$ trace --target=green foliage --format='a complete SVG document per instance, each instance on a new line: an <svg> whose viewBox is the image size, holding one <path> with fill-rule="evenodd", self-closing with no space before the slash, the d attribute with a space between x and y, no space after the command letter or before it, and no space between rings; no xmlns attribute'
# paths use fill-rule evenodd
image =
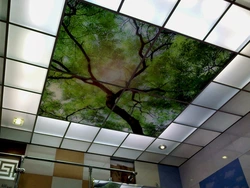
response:
<svg viewBox="0 0 250 188"><path fill-rule="evenodd" d="M138 120L144 134L151 136L158 136L165 128L186 106L216 75L225 65L231 54L226 51L165 30L159 33L159 28L107 11L80 1L69 0L57 42L40 109L39 114L45 116L123 131L130 131L133 124L129 123L133 117ZM112 111L106 103L111 96L115 99L110 104L115 101L123 111ZM130 84L128 89L126 84Z"/></svg>

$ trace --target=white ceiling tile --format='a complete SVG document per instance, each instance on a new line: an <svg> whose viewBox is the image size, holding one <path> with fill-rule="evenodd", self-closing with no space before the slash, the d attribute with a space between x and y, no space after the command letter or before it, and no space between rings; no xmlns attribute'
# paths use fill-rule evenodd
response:
<svg viewBox="0 0 250 188"><path fill-rule="evenodd" d="M250 94L249 92L241 91L226 104L220 109L223 111L228 112L240 115L244 115L250 111Z"/></svg>
<svg viewBox="0 0 250 188"><path fill-rule="evenodd" d="M2 127L1 130L0 138L5 139L12 140L16 141L29 143L32 135L32 133L30 132L23 131L14 129L6 128Z"/></svg>
<svg viewBox="0 0 250 188"><path fill-rule="evenodd" d="M140 135L132 134L130 134L126 139L121 146L121 147L134 149L139 150L144 150L153 142L154 138Z"/></svg>
<svg viewBox="0 0 250 188"><path fill-rule="evenodd" d="M179 32L192 37L197 38L202 40L207 34L229 5L229 3L225 1L221 0L182 0L178 5L176 9L171 17L167 23L166 28ZM216 5L216 9L214 8Z"/></svg>
<svg viewBox="0 0 250 188"><path fill-rule="evenodd" d="M182 125L175 123L171 123L159 137L160 138L171 140L182 142L183 141L194 131L197 129L192 127Z"/></svg>
<svg viewBox="0 0 250 188"><path fill-rule="evenodd" d="M168 154L177 147L180 143L166 140L161 139L157 139L149 146L151 147L148 147L146 151L157 153L166 154ZM165 145L166 147L167 148L163 150L159 149L160 144L161 145Z"/></svg>
<svg viewBox="0 0 250 188"><path fill-rule="evenodd" d="M8 2L10 1L6 0L0 0L0 20L6 20L7 19L8 7Z"/></svg>
<svg viewBox="0 0 250 188"><path fill-rule="evenodd" d="M47 72L47 69L41 68L26 64L6 59L5 80L5 85L19 88L36 92L42 93L43 88Z"/></svg>
<svg viewBox="0 0 250 188"><path fill-rule="evenodd" d="M151 23L161 26L162 26L165 21L169 15L175 5L177 1L178 0L135 0L137 1L131 0L125 0L120 11L122 13L145 21Z"/></svg>
<svg viewBox="0 0 250 188"><path fill-rule="evenodd" d="M92 144L88 151L89 153L93 153L105 155L112 156L116 150L118 148L116 147L111 146L96 144Z"/></svg>
<svg viewBox="0 0 250 188"><path fill-rule="evenodd" d="M242 50L240 53L245 55L250 56L250 43L248 43Z"/></svg>
<svg viewBox="0 0 250 188"><path fill-rule="evenodd" d="M33 136L31 143L41 145L55 147L59 147L62 140L62 138L56 137L45 135L34 133Z"/></svg>
<svg viewBox="0 0 250 188"><path fill-rule="evenodd" d="M123 148L119 148L114 155L114 157L117 157L131 159L136 160L142 152L143 151L133 150Z"/></svg>
<svg viewBox="0 0 250 188"><path fill-rule="evenodd" d="M197 129L192 135L185 140L185 144L186 143L202 146L205 146L214 139L220 135L220 133L212 131L201 129Z"/></svg>
<svg viewBox="0 0 250 188"><path fill-rule="evenodd" d="M29 113L36 114L37 112L41 96L40 94L37 94L20 90L4 87L3 102L3 107L20 111L28 112Z"/></svg>
<svg viewBox="0 0 250 188"><path fill-rule="evenodd" d="M241 118L241 116L237 116L235 115L222 112L217 111L210 119L209 119L200 127L216 131L223 132L237 121Z"/></svg>
<svg viewBox="0 0 250 188"><path fill-rule="evenodd" d="M149 162L158 163L166 156L162 154L151 153L149 152L144 152L138 159L138 160L145 161Z"/></svg>
<svg viewBox="0 0 250 188"><path fill-rule="evenodd" d="M69 122L55 119L43 117L39 116L37 119L35 127L35 132L37 133L41 133L49 135L58 136L62 137L64 135L67 128L69 124Z"/></svg>
<svg viewBox="0 0 250 188"><path fill-rule="evenodd" d="M218 109L223 105L232 97L236 94L239 90L232 88L219 84L212 82L200 93L192 103L194 104L203 106L215 109Z"/></svg>
<svg viewBox="0 0 250 188"><path fill-rule="evenodd" d="M5 42L6 28L6 24L2 22L0 22L0 41L1 39L0 48L0 55L3 56L5 51L4 52L5 48ZM0 5L0 10L1 8L1 3Z"/></svg>
<svg viewBox="0 0 250 188"><path fill-rule="evenodd" d="M55 39L56 38L46 35L26 29L12 25L9 25L8 43L7 56L7 57L37 65L44 67L48 67L50 62L51 55L53 50Z"/></svg>
<svg viewBox="0 0 250 188"><path fill-rule="evenodd" d="M210 34L207 38L206 41L213 44L229 49L235 51L239 51L248 41L250 37L250 28L249 24L245 24L250 20L250 11L247 10L235 5L232 5L225 15L223 17Z"/></svg>
<svg viewBox="0 0 250 188"><path fill-rule="evenodd" d="M238 0L234 1L236 2L249 8L250 8L250 1L248 0Z"/></svg>
<svg viewBox="0 0 250 188"><path fill-rule="evenodd" d="M43 158L54 159L56 158L56 153L57 149L56 148L52 148L41 146L34 145L28 144L25 152L25 155L37 157Z"/></svg>
<svg viewBox="0 0 250 188"><path fill-rule="evenodd" d="M213 110L208 109L192 105L189 105L174 121L177 123L185 124L188 125L198 127L212 115L215 111Z"/></svg>
<svg viewBox="0 0 250 188"><path fill-rule="evenodd" d="M187 160L186 158L177 157L173 156L167 156L159 163L161 164L175 166L179 166Z"/></svg>
<svg viewBox="0 0 250 188"><path fill-rule="evenodd" d="M250 73L249 75L250 69L250 58L245 57L240 55L237 55L229 64L214 80L214 81L218 82L232 86L242 89L250 80Z"/></svg>
<svg viewBox="0 0 250 188"><path fill-rule="evenodd" d="M186 144L181 144L170 154L173 156L175 156L185 158L189 158L199 151L199 150L203 148L199 146L197 146Z"/></svg>
<svg viewBox="0 0 250 188"><path fill-rule="evenodd" d="M35 120L36 116L34 115L23 113L18 112L9 110L2 109L2 114L1 125L4 126L10 127L12 128L19 129L23 130L32 131L35 123ZM20 118L24 120L24 122L22 126L14 125L13 122L14 118Z"/></svg>
<svg viewBox="0 0 250 188"><path fill-rule="evenodd" d="M3 85L3 75L4 69L3 71L4 67L3 69L4 65L4 59L0 57L0 85Z"/></svg>
<svg viewBox="0 0 250 188"><path fill-rule="evenodd" d="M101 6L112 10L117 11L121 2L121 0L104 0L106 1L100 0L85 0L85 1Z"/></svg>
<svg viewBox="0 0 250 188"><path fill-rule="evenodd" d="M98 134L94 141L94 143L107 144L105 145L119 146L126 137L128 134L128 133L117 131L106 129L101 129L101 130Z"/></svg>
<svg viewBox="0 0 250 188"><path fill-rule="evenodd" d="M16 0L12 0L11 2L10 15L10 22L25 26L45 32L54 35L56 35L60 21L64 5L65 0L35 0L37 1L31 0L21 0L23 1Z"/></svg>
<svg viewBox="0 0 250 188"><path fill-rule="evenodd" d="M75 123L71 123L69 128L67 132L65 137L68 138L90 142L92 142L98 132L100 128L92 126L89 126L81 124Z"/></svg>
<svg viewBox="0 0 250 188"><path fill-rule="evenodd" d="M79 141L67 139L64 139L62 143L61 148L73 150L79 151L86 152L89 147L91 143Z"/></svg>
<svg viewBox="0 0 250 188"><path fill-rule="evenodd" d="M244 90L249 91L250 91L250 83L248 83L244 88Z"/></svg>

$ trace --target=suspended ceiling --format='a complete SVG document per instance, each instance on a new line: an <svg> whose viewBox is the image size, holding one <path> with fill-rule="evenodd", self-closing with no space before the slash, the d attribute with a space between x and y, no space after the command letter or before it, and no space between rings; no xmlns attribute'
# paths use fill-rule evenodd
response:
<svg viewBox="0 0 250 188"><path fill-rule="evenodd" d="M64 0L45 1L19 0L0 0L0 51L2 98L1 138L46 146L73 150L115 157L179 166L212 141L249 112L250 53L249 48L250 27L247 23L250 19L249 4L244 1L204 0L135 1L129 0L97 1L69 1L65 4ZM23 126L18 126L13 124L14 117L24 119ZM164 151L158 148L162 143L168 147Z"/></svg>

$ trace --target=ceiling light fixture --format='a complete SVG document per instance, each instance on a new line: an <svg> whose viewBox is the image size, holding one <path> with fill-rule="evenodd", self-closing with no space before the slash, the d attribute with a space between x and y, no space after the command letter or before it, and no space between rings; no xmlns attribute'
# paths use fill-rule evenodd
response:
<svg viewBox="0 0 250 188"><path fill-rule="evenodd" d="M24 119L18 118L14 118L13 121L14 126L15 125L22 126L24 122Z"/></svg>
<svg viewBox="0 0 250 188"><path fill-rule="evenodd" d="M166 149L167 147L167 146L162 144L162 145L159 146L159 149L162 150Z"/></svg>
<svg viewBox="0 0 250 188"><path fill-rule="evenodd" d="M222 159L227 159L227 156L222 156Z"/></svg>

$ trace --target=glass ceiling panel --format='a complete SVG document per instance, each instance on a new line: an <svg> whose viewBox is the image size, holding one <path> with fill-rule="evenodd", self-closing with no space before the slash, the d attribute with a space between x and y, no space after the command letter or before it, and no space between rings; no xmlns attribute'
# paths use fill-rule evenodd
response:
<svg viewBox="0 0 250 188"><path fill-rule="evenodd" d="M121 2L121 0L104 0L106 1L100 0L85 0L85 1L101 6L112 10L117 11L119 6Z"/></svg>
<svg viewBox="0 0 250 188"><path fill-rule="evenodd" d="M250 26L247 24L250 19L250 11L247 10L233 4L230 8L220 21L209 35L206 40L208 42L234 51L238 51L247 43L250 38Z"/></svg>
<svg viewBox="0 0 250 188"><path fill-rule="evenodd" d="M160 138L171 140L182 142L183 141L191 134L193 134L191 133L197 129L192 127L182 125L175 123L171 123L167 128L159 137Z"/></svg>
<svg viewBox="0 0 250 188"><path fill-rule="evenodd" d="M62 143L61 149L62 148L72 150L80 151L85 152L86 152L89 147L91 143L79 141L74 140L64 139Z"/></svg>
<svg viewBox="0 0 250 188"><path fill-rule="evenodd" d="M198 127L212 115L215 111L216 110L212 110L196 106L192 105L189 105L175 120L176 123L179 123L192 126Z"/></svg>
<svg viewBox="0 0 250 188"><path fill-rule="evenodd" d="M205 146L214 139L220 135L220 133L212 131L200 129L197 129L192 135L185 140L185 143L187 143L201 146Z"/></svg>
<svg viewBox="0 0 250 188"><path fill-rule="evenodd" d="M167 23L166 28L179 32L192 37L197 38L202 40L207 34L213 26L229 5L229 3L223 0L182 0L178 5L176 9L171 17Z"/></svg>
<svg viewBox="0 0 250 188"><path fill-rule="evenodd" d="M128 134L129 133L119 132L121 131L116 131L105 129L102 128L100 132L98 134L94 141L94 143L98 143L108 145L115 146L119 146Z"/></svg>
<svg viewBox="0 0 250 188"><path fill-rule="evenodd" d="M166 154L166 155L168 154L177 147L180 143L166 140L161 139L157 139L149 146L151 147L148 147L146 151L157 153ZM166 149L162 150L158 147L161 145L165 145L166 147Z"/></svg>
<svg viewBox="0 0 250 188"><path fill-rule="evenodd" d="M99 130L99 128L75 123L71 123L69 128L65 136L67 138L69 138L79 140L85 141L92 142Z"/></svg>
<svg viewBox="0 0 250 188"><path fill-rule="evenodd" d="M12 128L19 129L23 130L32 131L35 123L35 119L36 117L37 116L24 113L17 112L9 110L2 109L2 114L1 125L4 126L10 127ZM14 125L13 122L14 118L19 118L24 120L24 121L23 125Z"/></svg>
<svg viewBox="0 0 250 188"><path fill-rule="evenodd" d="M92 144L88 151L88 152L93 153L95 153L105 155L112 156L115 151L116 151L117 147L102 145L96 144Z"/></svg>
<svg viewBox="0 0 250 188"><path fill-rule="evenodd" d="M232 97L236 94L239 90L222 85L215 83L212 82L205 88L192 103L198 105L215 109L218 109L223 105Z"/></svg>
<svg viewBox="0 0 250 188"><path fill-rule="evenodd" d="M240 115L244 115L250 111L250 96L249 92L241 91L234 97L225 105L220 109L223 111L228 112Z"/></svg>
<svg viewBox="0 0 250 188"><path fill-rule="evenodd" d="M237 121L241 118L241 116L237 116L235 115L222 112L217 111L214 115L205 122L201 127L202 128L204 128L216 131L223 132Z"/></svg>
<svg viewBox="0 0 250 188"><path fill-rule="evenodd" d="M249 72L250 68L250 58L245 57L240 55L239 55L235 57L229 64L214 80L214 81L218 82L232 86L242 89L250 80L250 76Z"/></svg>
<svg viewBox="0 0 250 188"><path fill-rule="evenodd" d="M2 22L0 22L0 42L1 40L0 47L0 56L3 56L4 55L5 45L6 30L6 24Z"/></svg>
<svg viewBox="0 0 250 188"><path fill-rule="evenodd" d="M5 85L19 88L36 92L42 93L43 88L47 72L47 69L45 69L26 64L6 59L5 78Z"/></svg>
<svg viewBox="0 0 250 188"><path fill-rule="evenodd" d="M142 152L143 151L133 150L123 148L119 148L113 156L116 157L118 157L123 158L136 160Z"/></svg>
<svg viewBox="0 0 250 188"><path fill-rule="evenodd" d="M169 15L177 1L178 0L139 0L135 1L131 0L125 0L120 11L122 13L153 24L157 25L162 26L165 21Z"/></svg>
<svg viewBox="0 0 250 188"><path fill-rule="evenodd" d="M3 107L15 110L22 111L34 114L38 113L37 112L41 96L41 95L33 93L15 89L7 87L4 87L3 102Z"/></svg>
<svg viewBox="0 0 250 188"><path fill-rule="evenodd" d="M48 146L55 147L59 147L61 142L62 138L56 137L45 135L34 133L32 139L31 143L35 144Z"/></svg>
<svg viewBox="0 0 250 188"><path fill-rule="evenodd" d="M166 156L162 154L151 153L149 152L144 152L138 159L138 160L145 161L149 162L158 163Z"/></svg>
<svg viewBox="0 0 250 188"><path fill-rule="evenodd" d="M20 0L12 0L11 2L10 15L10 22L16 23L17 24L22 25L35 29L54 35L56 35L60 21L61 16L64 5L64 0L26 0L18 1Z"/></svg>
<svg viewBox="0 0 250 188"><path fill-rule="evenodd" d="M0 138L5 139L17 141L22 142L29 143L31 138L32 133L30 132L23 131L19 130L11 129L2 127L1 130Z"/></svg>
<svg viewBox="0 0 250 188"><path fill-rule="evenodd" d="M26 62L44 67L48 67L53 49L55 38L50 36L46 35L26 29L9 24L8 42L7 57Z"/></svg>
<svg viewBox="0 0 250 188"><path fill-rule="evenodd" d="M49 135L58 136L62 137L64 135L67 128L69 124L69 122L65 121L59 120L48 118L38 116L35 127L35 131L36 133L40 133Z"/></svg>
<svg viewBox="0 0 250 188"><path fill-rule="evenodd" d="M6 20L7 19L8 7L8 2L10 1L6 0L0 0L0 20Z"/></svg>
<svg viewBox="0 0 250 188"><path fill-rule="evenodd" d="M122 144L121 147L133 149L140 150L144 150L153 142L154 138L140 135L132 134L130 134Z"/></svg>

